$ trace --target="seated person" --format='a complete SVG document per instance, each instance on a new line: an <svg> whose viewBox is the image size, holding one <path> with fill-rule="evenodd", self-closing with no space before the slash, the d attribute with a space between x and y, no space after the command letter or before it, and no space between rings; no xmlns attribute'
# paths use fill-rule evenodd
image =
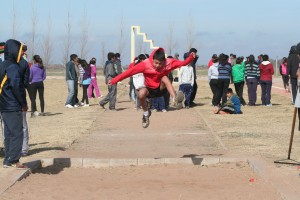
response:
<svg viewBox="0 0 300 200"><path fill-rule="evenodd" d="M226 95L228 99L226 103L218 109L214 110L214 113L217 114L242 114L241 107L241 103L239 97L237 95L233 94L233 90L230 88L228 88L226 94Z"/></svg>

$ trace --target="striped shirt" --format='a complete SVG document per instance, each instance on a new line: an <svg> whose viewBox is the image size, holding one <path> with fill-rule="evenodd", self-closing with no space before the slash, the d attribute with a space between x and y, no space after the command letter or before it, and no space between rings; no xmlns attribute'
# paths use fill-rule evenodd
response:
<svg viewBox="0 0 300 200"><path fill-rule="evenodd" d="M252 78L259 78L260 76L260 71L259 66L255 63L252 64L252 68L250 63L247 63L245 67L245 77L247 77L247 79Z"/></svg>
<svg viewBox="0 0 300 200"><path fill-rule="evenodd" d="M224 65L224 66L221 64L219 64L218 68L219 76L218 74L218 79L230 79L231 71L231 66L228 64Z"/></svg>

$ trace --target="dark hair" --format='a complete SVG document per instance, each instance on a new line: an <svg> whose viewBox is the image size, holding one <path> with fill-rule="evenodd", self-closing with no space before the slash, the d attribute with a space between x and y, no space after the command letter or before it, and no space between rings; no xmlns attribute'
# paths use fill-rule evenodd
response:
<svg viewBox="0 0 300 200"><path fill-rule="evenodd" d="M77 58L79 57L75 54L71 54L70 57L70 61L73 61Z"/></svg>
<svg viewBox="0 0 300 200"><path fill-rule="evenodd" d="M192 52L197 53L197 49L193 48L191 48L189 52L190 54Z"/></svg>
<svg viewBox="0 0 300 200"><path fill-rule="evenodd" d="M228 55L222 53L220 54L218 60L219 58L219 63L223 66L225 66L227 63L229 57L228 56Z"/></svg>
<svg viewBox="0 0 300 200"><path fill-rule="evenodd" d="M89 66L86 60L82 59L80 62L80 65L84 68L88 67Z"/></svg>
<svg viewBox="0 0 300 200"><path fill-rule="evenodd" d="M115 53L115 57L120 58L120 53Z"/></svg>
<svg viewBox="0 0 300 200"><path fill-rule="evenodd" d="M233 90L230 88L228 88L226 93L233 93Z"/></svg>
<svg viewBox="0 0 300 200"><path fill-rule="evenodd" d="M113 52L109 52L107 56L107 57L109 61L113 59L114 57L115 59L115 54Z"/></svg>
<svg viewBox="0 0 300 200"><path fill-rule="evenodd" d="M37 64L38 62L39 68L43 69L44 67L43 62L39 55L35 55L34 54L33 59Z"/></svg>
<svg viewBox="0 0 300 200"><path fill-rule="evenodd" d="M248 62L250 65L252 71L253 68L253 64L255 64L255 59L254 55L251 54L248 58Z"/></svg>
<svg viewBox="0 0 300 200"><path fill-rule="evenodd" d="M167 56L167 58L173 58L173 56Z"/></svg>
<svg viewBox="0 0 300 200"><path fill-rule="evenodd" d="M285 57L282 58L282 63L286 63L287 62L287 58Z"/></svg>
<svg viewBox="0 0 300 200"><path fill-rule="evenodd" d="M137 58L137 62L134 64L136 65L145 60L146 58L147 60L147 55L145 54L140 54Z"/></svg>
<svg viewBox="0 0 300 200"><path fill-rule="evenodd" d="M166 60L165 56L165 52L161 49L159 49L154 53L153 57L153 61L154 59L160 61L165 61Z"/></svg>
<svg viewBox="0 0 300 200"><path fill-rule="evenodd" d="M263 60L264 61L268 61L269 60L269 56L266 54L262 56Z"/></svg>
<svg viewBox="0 0 300 200"><path fill-rule="evenodd" d="M96 64L96 60L92 58L89 63L90 64L96 65L94 64Z"/></svg>
<svg viewBox="0 0 300 200"><path fill-rule="evenodd" d="M243 60L241 57L238 57L236 60L236 64L241 64Z"/></svg>

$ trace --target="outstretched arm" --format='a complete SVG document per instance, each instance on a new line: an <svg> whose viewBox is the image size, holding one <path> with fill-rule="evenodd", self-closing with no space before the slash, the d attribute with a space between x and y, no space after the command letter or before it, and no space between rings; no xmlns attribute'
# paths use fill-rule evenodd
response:
<svg viewBox="0 0 300 200"><path fill-rule="evenodd" d="M136 74L141 73L145 70L145 66L147 66L143 63L145 62L142 62L136 65L137 66L132 67L126 71L112 79L108 82L108 86L109 85L117 84L120 81L129 77Z"/></svg>
<svg viewBox="0 0 300 200"><path fill-rule="evenodd" d="M175 58L173 62L172 62L170 70L171 70L182 67L183 66L185 66L189 64L196 58L196 54L193 52L191 52L188 58L183 61L177 60Z"/></svg>

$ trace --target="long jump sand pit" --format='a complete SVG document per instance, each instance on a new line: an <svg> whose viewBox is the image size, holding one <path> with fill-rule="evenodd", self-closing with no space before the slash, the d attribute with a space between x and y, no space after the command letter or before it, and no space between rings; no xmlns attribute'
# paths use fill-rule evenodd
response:
<svg viewBox="0 0 300 200"><path fill-rule="evenodd" d="M277 192L266 182L253 172L247 163L223 163L207 166L185 165L163 165L141 166L124 167L93 169L65 168L51 167L43 168L26 178L18 182L1 196L1 199L8 200L36 200L69 199L76 200L111 199L130 200L139 199L148 200L158 199L183 200L208 199L212 200L227 199L233 200L238 199L248 200L259 199L265 199L276 200L280 198Z"/></svg>

